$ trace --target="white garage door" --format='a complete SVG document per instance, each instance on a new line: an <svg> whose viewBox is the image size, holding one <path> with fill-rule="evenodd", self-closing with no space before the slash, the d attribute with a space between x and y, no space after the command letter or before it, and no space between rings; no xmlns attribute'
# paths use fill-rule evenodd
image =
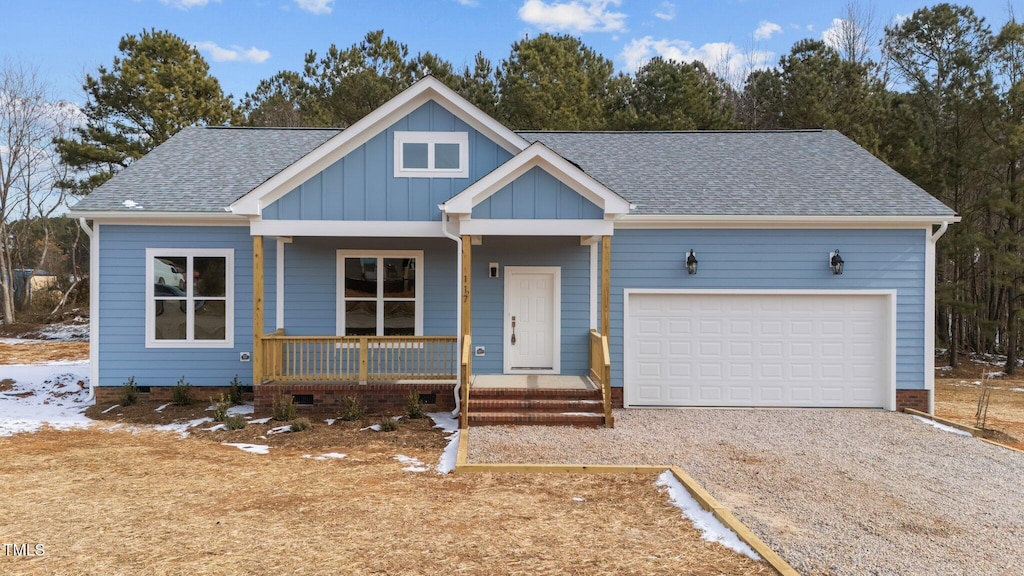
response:
<svg viewBox="0 0 1024 576"><path fill-rule="evenodd" d="M625 398L627 406L763 406L786 407L891 407L892 349L894 326L890 293L710 293L692 292L652 293L627 291L624 362Z"/></svg>

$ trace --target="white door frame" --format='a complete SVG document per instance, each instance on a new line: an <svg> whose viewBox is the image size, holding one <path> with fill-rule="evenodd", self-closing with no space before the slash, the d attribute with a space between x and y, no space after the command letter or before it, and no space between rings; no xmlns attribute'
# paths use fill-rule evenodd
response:
<svg viewBox="0 0 1024 576"><path fill-rule="evenodd" d="M630 295L635 294L725 295L743 295L760 296L783 295L832 296L870 296L885 297L888 317L884 332L887 339L886 356L882 361L886 368L886 404L884 408L888 410L895 410L896 402L896 341L897 315L897 291L892 289L836 290L812 289L723 289L719 290L699 289L623 289L623 396L625 408L630 408L628 390L630 386L630 361L634 345L629 328Z"/></svg>
<svg viewBox="0 0 1024 576"><path fill-rule="evenodd" d="M503 340L503 370L505 374L560 374L561 338L561 266L504 266L504 277ZM512 369L511 364L511 313L512 277L517 274L548 274L552 276L553 328L552 342L553 350L553 368L548 370L534 370Z"/></svg>

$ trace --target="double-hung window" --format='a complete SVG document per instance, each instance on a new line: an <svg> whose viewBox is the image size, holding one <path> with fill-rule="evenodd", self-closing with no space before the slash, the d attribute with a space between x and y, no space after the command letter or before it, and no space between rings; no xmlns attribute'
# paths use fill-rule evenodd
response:
<svg viewBox="0 0 1024 576"><path fill-rule="evenodd" d="M157 249L146 249L146 346L153 348L167 347L210 348L233 347L233 308L234 304L233 283L233 249Z"/></svg>
<svg viewBox="0 0 1024 576"><path fill-rule="evenodd" d="M394 175L396 177L467 178L469 174L468 161L468 132L412 132L396 131L394 135L395 158Z"/></svg>
<svg viewBox="0 0 1024 576"><path fill-rule="evenodd" d="M348 336L387 336L422 335L423 331L423 251L383 251L369 252L340 250L338 254L337 334Z"/></svg>

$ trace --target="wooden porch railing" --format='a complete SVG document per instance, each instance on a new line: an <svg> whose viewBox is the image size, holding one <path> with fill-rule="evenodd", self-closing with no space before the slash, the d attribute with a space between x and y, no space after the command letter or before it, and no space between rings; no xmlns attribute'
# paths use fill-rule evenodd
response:
<svg viewBox="0 0 1024 576"><path fill-rule="evenodd" d="M287 336L280 333L271 333L261 337L263 349L263 381L274 380L303 381L357 381L361 383L377 381L412 380L452 380L456 378L458 362L456 354L457 340L455 336Z"/></svg>
<svg viewBox="0 0 1024 576"><path fill-rule="evenodd" d="M594 330L590 330L589 360L590 378L601 386L605 421L605 427L610 428L614 427L611 404L610 369L610 357L608 337Z"/></svg>
<svg viewBox="0 0 1024 576"><path fill-rule="evenodd" d="M468 426L469 403L471 375L472 349L471 336L466 333L463 337L462 351L460 365L460 379L461 383L460 400L460 408L459 419L460 429L466 429Z"/></svg>

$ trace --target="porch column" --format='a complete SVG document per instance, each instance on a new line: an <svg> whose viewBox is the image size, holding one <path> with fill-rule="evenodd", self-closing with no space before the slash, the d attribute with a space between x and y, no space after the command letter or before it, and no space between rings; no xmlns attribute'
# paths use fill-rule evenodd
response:
<svg viewBox="0 0 1024 576"><path fill-rule="evenodd" d="M263 370L262 337L264 330L264 273L263 236L257 235L253 237L253 289L252 293L253 299L253 334L252 367L253 371L252 382L254 386L262 384Z"/></svg>
<svg viewBox="0 0 1024 576"><path fill-rule="evenodd" d="M471 262L472 243L470 235L462 235L462 246L463 250L462 259L462 286L461 313L462 325L460 326L461 334L471 334L472 319L471 318L471 302L472 298L471 285L471 279L472 275Z"/></svg>
<svg viewBox="0 0 1024 576"><path fill-rule="evenodd" d="M601 292L600 331L602 335L608 337L610 328L610 282L611 236L602 236L601 245Z"/></svg>

